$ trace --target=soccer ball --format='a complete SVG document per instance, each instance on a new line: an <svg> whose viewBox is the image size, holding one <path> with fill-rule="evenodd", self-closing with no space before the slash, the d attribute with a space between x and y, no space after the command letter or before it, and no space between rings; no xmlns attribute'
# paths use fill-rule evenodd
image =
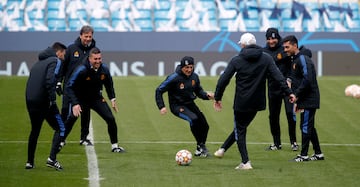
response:
<svg viewBox="0 0 360 187"><path fill-rule="evenodd" d="M354 84L347 86L345 90L345 95L347 96L351 96L358 99L360 98L360 86L355 84Z"/></svg>
<svg viewBox="0 0 360 187"><path fill-rule="evenodd" d="M354 96L354 92L358 89L359 86L355 84L351 84L353 85L350 85L345 88L345 95L348 96Z"/></svg>
<svg viewBox="0 0 360 187"><path fill-rule="evenodd" d="M181 166L187 166L191 164L192 160L192 155L190 151L186 150L181 150L177 152L175 158L177 164Z"/></svg>

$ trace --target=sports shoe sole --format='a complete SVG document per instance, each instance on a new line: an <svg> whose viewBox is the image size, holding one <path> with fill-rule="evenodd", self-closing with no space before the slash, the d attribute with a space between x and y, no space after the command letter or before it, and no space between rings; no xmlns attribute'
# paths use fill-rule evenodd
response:
<svg viewBox="0 0 360 187"><path fill-rule="evenodd" d="M60 164L60 163L56 161L54 164L52 163L47 162L46 165L47 167L55 169L58 171L64 170L63 169ZM60 167L60 168L55 166L57 163Z"/></svg>
<svg viewBox="0 0 360 187"><path fill-rule="evenodd" d="M309 161L321 161L326 159L323 157L319 157L313 156L309 158Z"/></svg>
<svg viewBox="0 0 360 187"><path fill-rule="evenodd" d="M89 140L83 140L85 141L80 141L79 145L84 146L93 146L93 143Z"/></svg>
<svg viewBox="0 0 360 187"><path fill-rule="evenodd" d="M26 163L25 169L34 169L35 168L34 165L30 164L31 163Z"/></svg>
<svg viewBox="0 0 360 187"><path fill-rule="evenodd" d="M58 168L50 164L46 164L47 166L47 167L55 169L58 171L62 171L63 169L62 168Z"/></svg>

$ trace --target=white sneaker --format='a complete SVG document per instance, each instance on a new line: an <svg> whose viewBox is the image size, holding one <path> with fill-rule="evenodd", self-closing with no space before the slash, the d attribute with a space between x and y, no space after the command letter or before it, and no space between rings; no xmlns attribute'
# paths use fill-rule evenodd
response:
<svg viewBox="0 0 360 187"><path fill-rule="evenodd" d="M215 157L220 158L224 157L225 149L223 148L219 148L214 154Z"/></svg>
<svg viewBox="0 0 360 187"><path fill-rule="evenodd" d="M292 145L291 143L291 149L294 151L298 151L299 147L297 143L295 141Z"/></svg>
<svg viewBox="0 0 360 187"><path fill-rule="evenodd" d="M239 163L241 164L234 168L237 170L248 170L253 169L249 160L248 162L244 164L245 163Z"/></svg>
<svg viewBox="0 0 360 187"><path fill-rule="evenodd" d="M112 152L119 153L125 153L126 152L124 148L120 147L116 147L118 148L114 148L113 147Z"/></svg>

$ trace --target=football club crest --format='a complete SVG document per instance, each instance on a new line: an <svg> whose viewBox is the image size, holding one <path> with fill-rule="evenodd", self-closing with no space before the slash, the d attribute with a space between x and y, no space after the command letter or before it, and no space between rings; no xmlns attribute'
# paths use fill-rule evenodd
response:
<svg viewBox="0 0 360 187"><path fill-rule="evenodd" d="M77 51L74 52L74 57L78 57L77 58L79 57L79 52Z"/></svg>
<svg viewBox="0 0 360 187"><path fill-rule="evenodd" d="M192 86L195 86L195 80L192 80Z"/></svg>
<svg viewBox="0 0 360 187"><path fill-rule="evenodd" d="M103 74L101 74L100 79L103 80L105 79L105 75Z"/></svg>
<svg viewBox="0 0 360 187"><path fill-rule="evenodd" d="M183 83L181 83L179 87L180 89L184 89L184 87L185 87Z"/></svg>
<svg viewBox="0 0 360 187"><path fill-rule="evenodd" d="M281 53L278 53L277 56L278 61L279 60L283 58Z"/></svg>
<svg viewBox="0 0 360 187"><path fill-rule="evenodd" d="M88 81L92 79L90 77L86 77L87 82Z"/></svg>

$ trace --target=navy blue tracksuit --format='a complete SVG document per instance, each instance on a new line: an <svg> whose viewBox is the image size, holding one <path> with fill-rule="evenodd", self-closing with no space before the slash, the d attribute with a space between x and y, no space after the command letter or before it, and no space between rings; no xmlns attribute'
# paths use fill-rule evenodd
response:
<svg viewBox="0 0 360 187"><path fill-rule="evenodd" d="M155 94L156 103L159 109L165 107L163 97L163 93L168 92L168 96L170 108L171 112L176 116L189 122L192 133L197 142L197 145L204 144L206 143L209 127L208 123L204 115L195 103L194 100L198 97L205 100L209 100L207 94L200 85L200 81L198 76L196 73L192 73L190 77L188 77L181 72L181 68L182 67L178 66L175 72L169 75L166 80L162 82L156 90L156 96Z"/></svg>
<svg viewBox="0 0 360 187"><path fill-rule="evenodd" d="M81 40L79 36L74 42L73 44L69 45L66 51L65 55L65 59L61 67L58 82L64 82L64 86L65 87L75 69L83 63L87 57L90 50L96 46L96 40L95 42L94 38L89 46L84 46L81 42ZM63 121L67 121L66 120L71 112L71 108L69 108L70 104L70 99L68 94L65 88L64 89L64 93L63 95L62 102L62 106L61 113ZM89 125L88 121L90 120L86 119L91 117L82 115L81 118L81 131L80 140L86 140L89 133Z"/></svg>
<svg viewBox="0 0 360 187"><path fill-rule="evenodd" d="M320 108L320 93L317 81L315 66L311 59L307 56L300 53L292 57L292 69L291 73L292 87L294 93L298 99L296 103L298 109L303 109L303 112L301 112L301 122L300 126L302 135L302 145L301 156L308 156L308 151L310 140L312 143L315 154L321 154L320 144L315 126L315 116L316 110Z"/></svg>
<svg viewBox="0 0 360 187"><path fill-rule="evenodd" d="M83 116L82 120L86 119L85 123L89 123L90 119L90 109L92 109L100 115L106 122L108 126L108 131L110 138L111 144L118 143L117 129L117 125L114 117L110 108L102 95L103 85L105 88L107 93L110 100L115 98L115 94L113 86L113 81L111 76L109 70L105 64L102 64L97 71L91 68L89 61L86 59L85 63L77 68L69 79L68 83L65 88L67 94L70 100L70 109L75 105L80 104L82 111L81 117ZM71 114L69 118L65 122L66 129L65 138L67 137L71 130L77 118Z"/></svg>
<svg viewBox="0 0 360 187"><path fill-rule="evenodd" d="M56 56L55 50L51 48L48 48L39 54L39 61L35 63L30 72L26 87L26 104L31 122L31 131L28 143L28 163L34 164L34 160L37 143L43 121L46 120L54 131L51 150L49 158L55 162L61 137L64 136L65 128L55 101L56 101L56 94L55 90L56 84L56 77L61 61Z"/></svg>

